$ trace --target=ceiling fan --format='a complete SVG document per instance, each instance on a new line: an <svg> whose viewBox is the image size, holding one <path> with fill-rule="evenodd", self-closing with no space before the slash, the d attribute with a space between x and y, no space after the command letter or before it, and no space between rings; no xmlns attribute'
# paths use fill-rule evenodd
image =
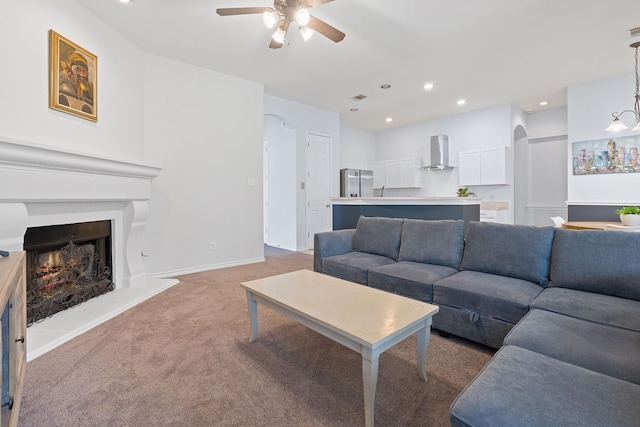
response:
<svg viewBox="0 0 640 427"><path fill-rule="evenodd" d="M263 14L263 18L265 25L269 28L276 28L271 40L269 47L273 49L281 48L283 46L287 32L291 23L294 22L298 23L299 30L305 41L316 31L333 41L337 43L344 39L345 34L323 21L309 14L308 8L318 6L334 0L274 0L274 7L252 7L230 8L217 8L217 14L221 16L225 16L249 14Z"/></svg>

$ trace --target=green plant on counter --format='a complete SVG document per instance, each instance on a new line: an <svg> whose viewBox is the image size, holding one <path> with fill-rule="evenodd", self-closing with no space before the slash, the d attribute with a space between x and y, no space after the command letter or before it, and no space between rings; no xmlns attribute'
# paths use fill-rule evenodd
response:
<svg viewBox="0 0 640 427"><path fill-rule="evenodd" d="M475 194L476 193L470 192L469 193L469 189L466 187L462 187L457 190L457 196L460 197L465 197L474 196Z"/></svg>
<svg viewBox="0 0 640 427"><path fill-rule="evenodd" d="M624 207L621 209L616 210L615 213L619 215L640 215L640 208L636 206L626 206L628 207Z"/></svg>

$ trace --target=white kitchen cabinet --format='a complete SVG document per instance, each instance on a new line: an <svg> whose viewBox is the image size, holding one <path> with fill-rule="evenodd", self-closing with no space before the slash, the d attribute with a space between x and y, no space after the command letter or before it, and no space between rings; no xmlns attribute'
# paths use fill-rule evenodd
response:
<svg viewBox="0 0 640 427"><path fill-rule="evenodd" d="M376 162L372 166L373 172L374 188L378 189L383 187L388 188L418 188L422 186L422 163L420 158L410 158L398 159Z"/></svg>
<svg viewBox="0 0 640 427"><path fill-rule="evenodd" d="M382 161L378 162L374 162L372 166L373 174L373 188L377 189L381 189L385 185L386 181L386 162Z"/></svg>
<svg viewBox="0 0 640 427"><path fill-rule="evenodd" d="M386 171L385 188L401 188L401 183L400 160L391 160L386 162Z"/></svg>
<svg viewBox="0 0 640 427"><path fill-rule="evenodd" d="M401 175L400 180L402 188L418 188L422 187L422 162L421 158L409 158L405 159L400 159L400 171Z"/></svg>
<svg viewBox="0 0 640 427"><path fill-rule="evenodd" d="M459 186L481 185L482 178L481 175L481 161L480 150L475 150L471 151L459 151Z"/></svg>
<svg viewBox="0 0 640 427"><path fill-rule="evenodd" d="M507 184L507 147L493 147L484 149L461 151L459 153L459 186L465 186L490 185L502 185Z"/></svg>

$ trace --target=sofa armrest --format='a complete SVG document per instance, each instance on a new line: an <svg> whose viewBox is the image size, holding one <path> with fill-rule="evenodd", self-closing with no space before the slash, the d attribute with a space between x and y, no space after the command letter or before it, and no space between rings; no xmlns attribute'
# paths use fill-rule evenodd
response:
<svg viewBox="0 0 640 427"><path fill-rule="evenodd" d="M353 251L353 241L355 234L355 229L346 229L344 230L339 230L316 233L314 236L314 271L322 272L322 260L327 257L347 253Z"/></svg>

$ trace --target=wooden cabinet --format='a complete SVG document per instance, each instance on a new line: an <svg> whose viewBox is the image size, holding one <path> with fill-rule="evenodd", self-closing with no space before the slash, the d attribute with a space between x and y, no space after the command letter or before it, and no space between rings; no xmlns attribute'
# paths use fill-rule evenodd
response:
<svg viewBox="0 0 640 427"><path fill-rule="evenodd" d="M17 426L26 366L26 323L25 252L11 252L9 256L0 258L0 306L3 310L2 321L2 371L0 375L2 386L2 408L0 414L0 426Z"/></svg>
<svg viewBox="0 0 640 427"><path fill-rule="evenodd" d="M507 147L493 147L484 149L461 151L459 153L459 186L488 185L501 185L508 184L507 177Z"/></svg>
<svg viewBox="0 0 640 427"><path fill-rule="evenodd" d="M376 162L373 164L374 182L374 188L378 189L383 187L388 188L418 188L422 186L422 165L421 158L408 158L391 160Z"/></svg>

